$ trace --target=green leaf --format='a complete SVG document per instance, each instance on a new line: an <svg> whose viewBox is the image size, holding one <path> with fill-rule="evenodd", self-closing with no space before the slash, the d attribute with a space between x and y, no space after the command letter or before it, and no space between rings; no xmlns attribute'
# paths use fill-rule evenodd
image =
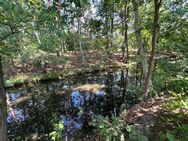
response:
<svg viewBox="0 0 188 141"><path fill-rule="evenodd" d="M104 124L102 124L98 126L100 127L98 128L103 128L104 126Z"/></svg>
<svg viewBox="0 0 188 141"><path fill-rule="evenodd" d="M49 134L51 137L55 135L56 133L56 131L54 131Z"/></svg>
<svg viewBox="0 0 188 141"><path fill-rule="evenodd" d="M64 127L63 123L59 123L59 129L62 129L63 131Z"/></svg>
<svg viewBox="0 0 188 141"><path fill-rule="evenodd" d="M174 135L173 135L170 133L166 133L167 139L170 141L175 141Z"/></svg>
<svg viewBox="0 0 188 141"><path fill-rule="evenodd" d="M160 141L163 140L161 141L165 140L166 136L165 135L161 130L159 133L159 135Z"/></svg>
<svg viewBox="0 0 188 141"><path fill-rule="evenodd" d="M149 141L147 137L143 135L139 135L138 137L139 141Z"/></svg>

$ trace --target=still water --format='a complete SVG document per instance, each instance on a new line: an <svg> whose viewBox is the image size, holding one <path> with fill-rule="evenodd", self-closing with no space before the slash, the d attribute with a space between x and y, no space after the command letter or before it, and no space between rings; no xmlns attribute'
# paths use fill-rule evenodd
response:
<svg viewBox="0 0 188 141"><path fill-rule="evenodd" d="M138 75L129 74L128 70L110 70L112 71L94 73L81 75L73 77L68 77L62 80L58 81L54 81L37 84L35 85L7 90L8 115L7 119L8 125L8 136L11 141L27 141L31 140L52 141L49 134L54 131L54 124L60 123L64 125L64 128L61 136L68 139L73 137L79 132L85 129L92 130L92 128L89 123L91 122L91 118L95 115L112 116L117 116L122 108L129 108L140 101L138 99L139 92L142 86L142 82Z"/></svg>

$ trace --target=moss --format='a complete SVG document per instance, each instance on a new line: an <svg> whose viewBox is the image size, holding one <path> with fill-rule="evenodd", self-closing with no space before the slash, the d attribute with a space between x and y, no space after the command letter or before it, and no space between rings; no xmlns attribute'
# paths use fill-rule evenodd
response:
<svg viewBox="0 0 188 141"><path fill-rule="evenodd" d="M10 79L5 79L5 87L11 87L15 85L19 85L24 83L28 81L29 80L29 76L25 74L19 74L19 75L12 77L8 78Z"/></svg>

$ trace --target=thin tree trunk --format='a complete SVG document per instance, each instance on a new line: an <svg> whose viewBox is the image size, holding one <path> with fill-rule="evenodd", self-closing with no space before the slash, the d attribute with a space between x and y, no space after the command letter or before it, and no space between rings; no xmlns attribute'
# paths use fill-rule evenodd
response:
<svg viewBox="0 0 188 141"><path fill-rule="evenodd" d="M114 24L114 1L112 4L111 17L111 22L110 35L110 49L109 47L111 53L113 46L113 38Z"/></svg>
<svg viewBox="0 0 188 141"><path fill-rule="evenodd" d="M108 28L108 14L106 12L105 24L105 28L106 32L105 30L106 36L106 49L108 56L109 54L109 41Z"/></svg>
<svg viewBox="0 0 188 141"><path fill-rule="evenodd" d="M32 25L35 31L34 32L35 35L37 39L39 45L41 45L41 41L39 35L40 35L36 29L35 27L35 23L33 22L32 21Z"/></svg>
<svg viewBox="0 0 188 141"><path fill-rule="evenodd" d="M16 65L12 56L10 59L14 68L17 69Z"/></svg>
<svg viewBox="0 0 188 141"><path fill-rule="evenodd" d="M60 39L60 54L62 57L64 52L64 48L63 45L64 47L63 39Z"/></svg>
<svg viewBox="0 0 188 141"><path fill-rule="evenodd" d="M82 58L83 63L85 63L85 58L82 47L81 34L80 20L80 18L78 18L78 27L79 41L79 45Z"/></svg>
<svg viewBox="0 0 188 141"><path fill-rule="evenodd" d="M125 56L125 28L124 27L125 25L124 20L125 22L125 17L124 16L120 16L122 26L122 30L123 28L121 35L122 33L122 37L124 37L124 38L123 42L121 46L122 50L122 60L124 60Z"/></svg>
<svg viewBox="0 0 188 141"><path fill-rule="evenodd" d="M53 4L58 13L59 17L61 16L61 10L60 1L58 0L53 0Z"/></svg>
<svg viewBox="0 0 188 141"><path fill-rule="evenodd" d="M0 141L8 141L7 134L7 127L6 122L7 114L7 110L6 97L4 87L3 75L2 66L2 59L0 55Z"/></svg>
<svg viewBox="0 0 188 141"><path fill-rule="evenodd" d="M152 50L150 56L148 71L147 76L145 83L144 95L145 99L147 98L150 90L151 82L152 72L154 64L154 60L155 52L157 45L157 38L159 27L160 10L160 7L162 0L154 0L155 10L154 20L153 25L152 40Z"/></svg>
<svg viewBox="0 0 188 141"><path fill-rule="evenodd" d="M76 54L76 42L75 35L74 34L76 33L73 33L73 50Z"/></svg>
<svg viewBox="0 0 188 141"><path fill-rule="evenodd" d="M125 12L124 15L125 13L124 20L124 45L122 53L123 53L122 56L123 60L122 58L123 62L125 58L125 48L126 50L126 55L128 60L129 56L128 43L128 23L129 11L128 4L128 0L126 0L125 8Z"/></svg>
<svg viewBox="0 0 188 141"><path fill-rule="evenodd" d="M66 47L66 43L64 39L60 39L60 45L61 43L60 48L61 55L62 57L64 52L65 54L67 51Z"/></svg>
<svg viewBox="0 0 188 141"><path fill-rule="evenodd" d="M134 8L134 12L135 16L134 15L135 20L134 21L135 31L137 42L139 53L140 57L141 55L141 60L142 68L144 79L146 79L147 75L148 67L147 60L147 56L143 47L142 37L141 32L141 22L139 13L138 9L138 5L137 0L132 0L133 8Z"/></svg>
<svg viewBox="0 0 188 141"><path fill-rule="evenodd" d="M63 48L65 54L67 52L66 43L64 39L63 42Z"/></svg>

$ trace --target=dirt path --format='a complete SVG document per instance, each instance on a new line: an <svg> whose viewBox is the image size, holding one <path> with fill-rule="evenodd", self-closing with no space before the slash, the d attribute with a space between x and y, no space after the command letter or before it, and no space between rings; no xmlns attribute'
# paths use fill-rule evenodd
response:
<svg viewBox="0 0 188 141"><path fill-rule="evenodd" d="M133 125L135 127L142 133L150 138L151 137L153 133L151 132L152 128L157 120L157 119L162 111L162 104L170 100L170 97L164 96L156 96L152 98L151 98L146 101L141 102L130 109L129 110L125 110L122 114L122 116L129 125Z"/></svg>

